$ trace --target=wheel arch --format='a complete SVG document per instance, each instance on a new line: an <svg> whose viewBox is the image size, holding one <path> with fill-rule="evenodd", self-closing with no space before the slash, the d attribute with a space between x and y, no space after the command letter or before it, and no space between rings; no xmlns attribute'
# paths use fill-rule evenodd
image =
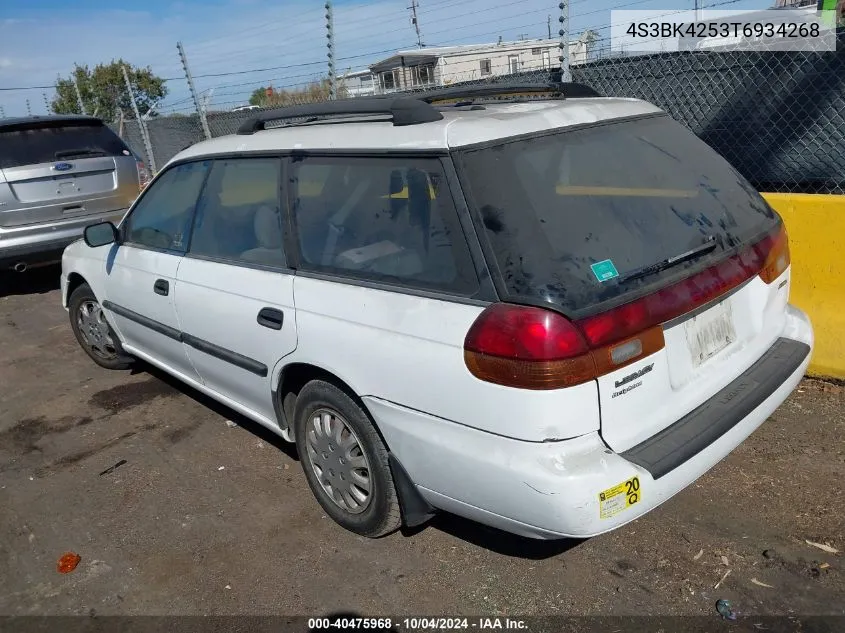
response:
<svg viewBox="0 0 845 633"><path fill-rule="evenodd" d="M88 284L90 286L85 278L78 272L74 271L74 272L69 273L64 297L62 298L64 306L67 308L70 297L75 290L82 285Z"/></svg>
<svg viewBox="0 0 845 633"><path fill-rule="evenodd" d="M298 361L285 364L280 370L273 395L274 405L281 428L292 440L293 424L293 412L299 392L309 382L316 380L323 380L341 389L361 407L373 421L377 430L381 436L378 425L363 400L349 383L334 372L309 362Z"/></svg>
<svg viewBox="0 0 845 633"><path fill-rule="evenodd" d="M329 370L307 362L292 362L282 367L273 394L274 408L285 439L294 442L293 413L299 392L305 385L314 380L322 380L334 385L346 393L370 418L376 431L387 449L390 468L396 489L403 524L409 529L423 524L436 513L435 509L423 498L407 472L390 447L376 420L362 399L348 382Z"/></svg>

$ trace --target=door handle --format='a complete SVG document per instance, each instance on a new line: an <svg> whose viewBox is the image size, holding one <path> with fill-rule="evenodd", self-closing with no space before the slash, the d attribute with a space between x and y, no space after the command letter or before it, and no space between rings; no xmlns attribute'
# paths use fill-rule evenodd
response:
<svg viewBox="0 0 845 633"><path fill-rule="evenodd" d="M169 294L169 283L167 280L159 279L154 282L154 292L159 295L166 296Z"/></svg>
<svg viewBox="0 0 845 633"><path fill-rule="evenodd" d="M280 310L272 308L264 308L259 311L257 319L258 324L265 327L276 330L281 330L283 324L284 316L283 312Z"/></svg>

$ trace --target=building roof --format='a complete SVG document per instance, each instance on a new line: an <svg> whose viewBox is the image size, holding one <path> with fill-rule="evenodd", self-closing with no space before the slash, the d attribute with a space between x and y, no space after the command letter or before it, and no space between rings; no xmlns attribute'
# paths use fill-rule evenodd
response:
<svg viewBox="0 0 845 633"><path fill-rule="evenodd" d="M352 71L338 75L338 79L353 78L363 76L367 76L372 74L372 71L369 69L363 69L365 70Z"/></svg>
<svg viewBox="0 0 845 633"><path fill-rule="evenodd" d="M432 47L427 47L397 51L395 54L370 66L371 71L376 72L396 67L397 65L412 66L435 63L438 58L461 55L497 51L528 49L538 47L550 47L559 45L559 40L536 39L510 42Z"/></svg>
<svg viewBox="0 0 845 633"><path fill-rule="evenodd" d="M382 120L324 122L263 130L250 135L231 135L197 143L176 156L173 160L234 152L302 150L363 149L384 150L394 149L431 150L454 148L512 136L642 114L659 113L660 109L649 103L637 99L607 98L601 97L509 103L486 104L484 110L452 110L444 107L442 121L395 127L391 121Z"/></svg>
<svg viewBox="0 0 845 633"><path fill-rule="evenodd" d="M399 65L412 66L430 63L434 63L438 58L444 57L500 51L558 47L560 39L551 39L539 38L534 39L511 41L507 42L430 47L402 50L370 66L371 71L376 72L393 68ZM595 31L589 30L584 32L576 39L570 41L570 45L580 41L585 41L597 38Z"/></svg>
<svg viewBox="0 0 845 633"><path fill-rule="evenodd" d="M555 46L560 43L558 39L541 39L536 39L512 41L508 42L459 45L436 47L425 47L417 49L411 49L398 51L394 56L405 56L407 57L419 54L425 56L443 56L481 52L492 49L513 48L529 48L547 46Z"/></svg>

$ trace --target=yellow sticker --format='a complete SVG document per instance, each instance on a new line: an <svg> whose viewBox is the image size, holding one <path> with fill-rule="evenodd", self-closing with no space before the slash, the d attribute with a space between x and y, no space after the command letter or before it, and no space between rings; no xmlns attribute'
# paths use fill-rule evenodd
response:
<svg viewBox="0 0 845 633"><path fill-rule="evenodd" d="M600 513L600 518L603 519L609 518L625 510L629 507L639 502L641 498L640 482L638 476L634 477L626 481L604 491L599 493Z"/></svg>

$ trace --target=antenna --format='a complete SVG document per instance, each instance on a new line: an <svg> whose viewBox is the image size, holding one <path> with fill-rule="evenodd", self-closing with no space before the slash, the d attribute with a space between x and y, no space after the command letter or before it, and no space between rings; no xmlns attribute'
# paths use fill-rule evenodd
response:
<svg viewBox="0 0 845 633"><path fill-rule="evenodd" d="M411 22L415 29L417 37L417 44L420 49L425 46L422 40L419 23L417 15L417 9L419 6L418 0L412 0L412 4L408 8L412 13Z"/></svg>

